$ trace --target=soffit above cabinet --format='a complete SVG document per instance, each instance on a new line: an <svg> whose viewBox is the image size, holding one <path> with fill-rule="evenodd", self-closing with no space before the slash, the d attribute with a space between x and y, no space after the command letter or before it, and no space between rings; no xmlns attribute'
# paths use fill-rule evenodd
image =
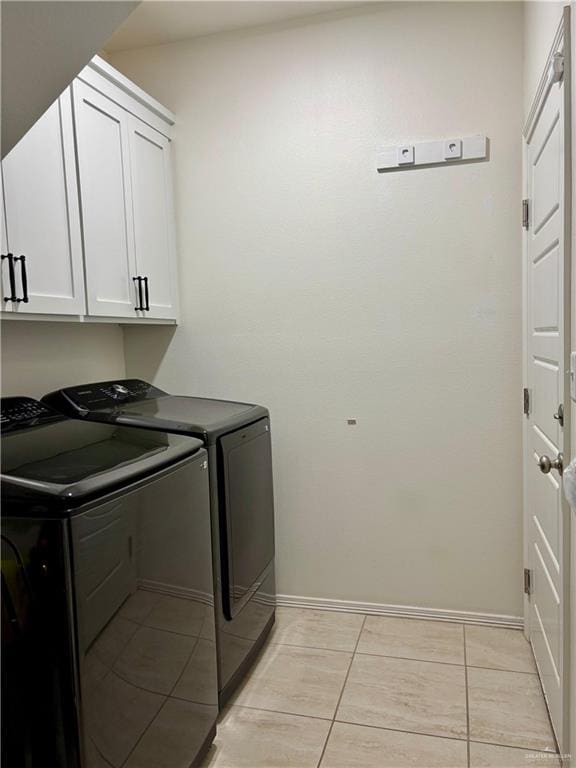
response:
<svg viewBox="0 0 576 768"><path fill-rule="evenodd" d="M146 0L119 28L104 48L108 53L181 41L218 33L294 20L301 18L375 4L341 0L329 0L304 2L300 0L267 2L244 0L209 2L183 2L176 0Z"/></svg>
<svg viewBox="0 0 576 768"><path fill-rule="evenodd" d="M85 65L106 42L113 32L139 4L139 2L89 0L60 2L42 1L2 2L1 48L2 52L2 108L1 112L2 154L3 158L66 88Z"/></svg>

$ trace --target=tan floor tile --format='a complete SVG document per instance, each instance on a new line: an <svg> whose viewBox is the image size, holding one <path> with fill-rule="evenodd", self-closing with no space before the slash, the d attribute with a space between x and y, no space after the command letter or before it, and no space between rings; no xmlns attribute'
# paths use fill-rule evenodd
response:
<svg viewBox="0 0 576 768"><path fill-rule="evenodd" d="M461 738L465 739L467 734L466 710L465 672L463 667L425 662L374 656L357 655L354 659L337 714L337 720L380 727L410 731L425 734Z"/></svg>
<svg viewBox="0 0 576 768"><path fill-rule="evenodd" d="M465 632L466 642L467 664L473 666L521 672L536 673L536 668L531 649L529 644L520 630L494 628L490 627L467 626Z"/></svg>
<svg viewBox="0 0 576 768"><path fill-rule="evenodd" d="M280 712L329 718L333 717L337 703L348 669L351 657L349 653L282 645L270 645L266 650L236 699L236 703L252 707Z"/></svg>
<svg viewBox="0 0 576 768"><path fill-rule="evenodd" d="M316 768L322 752L330 726L329 721L250 709L232 706L218 727L217 738L203 766L213 768Z"/></svg>
<svg viewBox="0 0 576 768"><path fill-rule="evenodd" d="M361 653L458 664L464 664L464 644L463 625L455 623L430 621L377 616L368 616L361 634L357 651Z"/></svg>
<svg viewBox="0 0 576 768"><path fill-rule="evenodd" d="M505 747L471 742L470 747L470 762L471 768L541 768L545 766L552 768L560 768L560 762L557 756L550 753L546 753L509 747Z"/></svg>
<svg viewBox="0 0 576 768"><path fill-rule="evenodd" d="M332 650L353 651L356 645L364 619L363 615L357 614L279 607L276 612L276 622L271 640L275 643L303 646Z"/></svg>
<svg viewBox="0 0 576 768"><path fill-rule="evenodd" d="M546 708L537 676L514 672L506 672L487 669L469 668L468 675L470 722L470 739L537 750L556 750Z"/></svg>
<svg viewBox="0 0 576 768"><path fill-rule="evenodd" d="M363 726L346 724L336 722L332 730L320 768L465 768L467 764L467 746L465 741L461 741Z"/></svg>
<svg viewBox="0 0 576 768"><path fill-rule="evenodd" d="M175 699L168 699L148 729L142 737L126 764L126 768L190 768L197 753L207 737L216 717L217 706L205 706Z"/></svg>

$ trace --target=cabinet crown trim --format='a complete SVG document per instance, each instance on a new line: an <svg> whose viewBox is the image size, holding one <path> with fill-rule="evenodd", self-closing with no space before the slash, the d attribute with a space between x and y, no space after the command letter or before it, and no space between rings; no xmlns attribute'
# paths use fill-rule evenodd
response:
<svg viewBox="0 0 576 768"><path fill-rule="evenodd" d="M162 120L166 125L171 126L175 125L176 118L174 113L169 110L99 56L94 56L87 66L79 75L81 79L86 71L92 70L119 88L133 99L144 106Z"/></svg>

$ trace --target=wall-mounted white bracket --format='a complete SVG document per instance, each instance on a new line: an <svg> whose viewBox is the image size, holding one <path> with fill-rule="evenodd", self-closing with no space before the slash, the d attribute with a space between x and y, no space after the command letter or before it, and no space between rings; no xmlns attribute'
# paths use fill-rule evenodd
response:
<svg viewBox="0 0 576 768"><path fill-rule="evenodd" d="M469 136L471 137L449 139L398 145L385 148L377 155L377 170L381 172L393 170L399 170L421 166L453 164L474 160L487 159L487 138L482 135Z"/></svg>

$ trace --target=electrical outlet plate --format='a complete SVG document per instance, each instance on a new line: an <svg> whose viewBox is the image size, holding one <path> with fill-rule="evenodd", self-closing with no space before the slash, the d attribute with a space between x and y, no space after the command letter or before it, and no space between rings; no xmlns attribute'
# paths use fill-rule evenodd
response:
<svg viewBox="0 0 576 768"><path fill-rule="evenodd" d="M576 402L576 352L571 352L570 357L570 394L572 401Z"/></svg>
<svg viewBox="0 0 576 768"><path fill-rule="evenodd" d="M377 156L377 168L378 172L401 170L406 167L441 165L475 160L488 159L488 141L485 135L477 135L467 137L392 146L383 149Z"/></svg>
<svg viewBox="0 0 576 768"><path fill-rule="evenodd" d="M444 143L444 159L448 160L461 159L462 157L462 139L450 139Z"/></svg>
<svg viewBox="0 0 576 768"><path fill-rule="evenodd" d="M397 164L401 165L414 164L414 145L404 145L397 148Z"/></svg>

